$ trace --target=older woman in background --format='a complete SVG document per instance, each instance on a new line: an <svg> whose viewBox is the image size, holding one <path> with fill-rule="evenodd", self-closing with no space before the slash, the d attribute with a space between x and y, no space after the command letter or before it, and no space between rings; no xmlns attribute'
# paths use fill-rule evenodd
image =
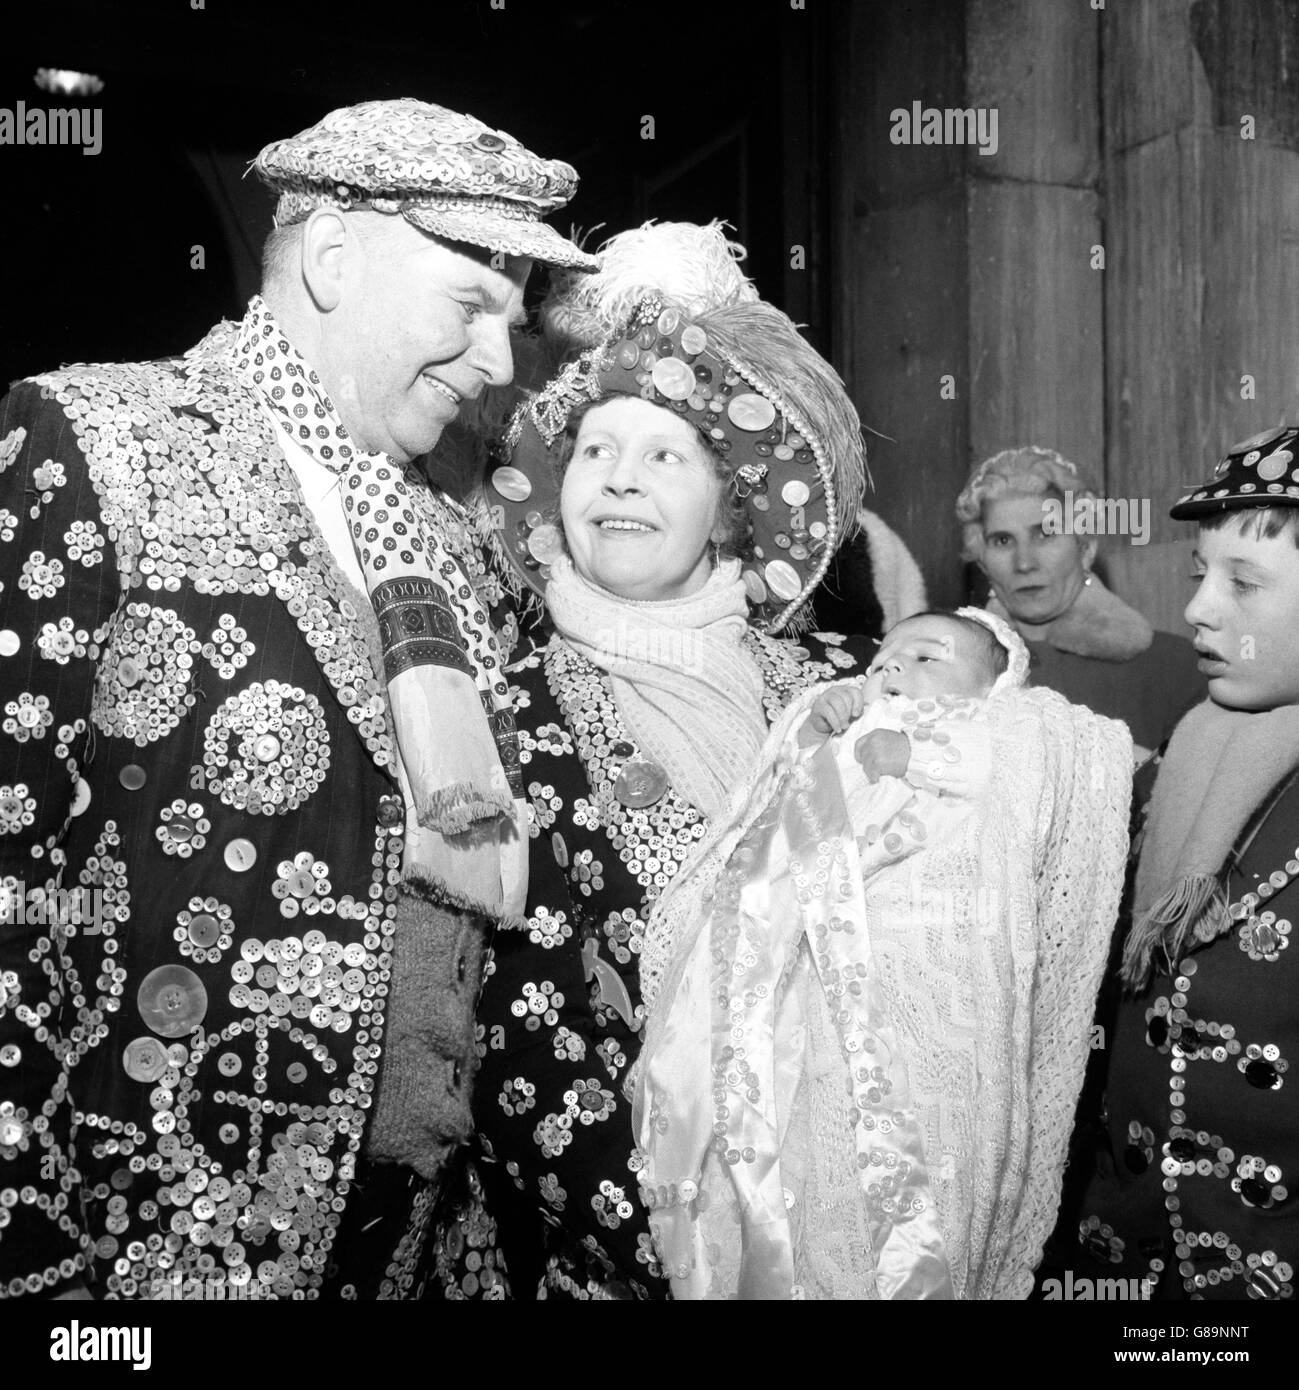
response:
<svg viewBox="0 0 1299 1390"><path fill-rule="evenodd" d="M1190 640L1154 629L1148 620L1106 588L1092 570L1098 541L1052 521L1074 513L1080 502L1097 503L1097 489L1079 466L1051 450L1032 446L1001 451L976 467L955 505L963 530L963 558L978 565L992 586L987 608L1010 621L1030 646L1030 682L1057 690L1072 701L1127 723L1141 758L1159 747L1185 712L1205 695Z"/></svg>

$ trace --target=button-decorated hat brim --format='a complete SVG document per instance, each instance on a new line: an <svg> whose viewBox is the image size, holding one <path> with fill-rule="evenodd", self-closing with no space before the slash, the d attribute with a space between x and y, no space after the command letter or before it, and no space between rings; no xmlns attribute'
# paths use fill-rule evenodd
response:
<svg viewBox="0 0 1299 1390"><path fill-rule="evenodd" d="M432 235L511 255L530 258L544 264L587 270L596 268L597 260L547 224L537 221L519 220L489 209L440 209L407 205L402 214L411 224Z"/></svg>
<svg viewBox="0 0 1299 1390"><path fill-rule="evenodd" d="M1169 511L1170 518L1177 520L1193 520L1227 511L1261 507L1299 505L1299 427L1280 425L1234 445L1218 465L1213 477L1184 494Z"/></svg>
<svg viewBox="0 0 1299 1390"><path fill-rule="evenodd" d="M1299 506L1299 487L1292 492L1269 493L1265 492L1229 492L1213 488L1212 480L1181 498L1169 511L1170 518L1177 520L1193 520L1227 511L1270 506Z"/></svg>

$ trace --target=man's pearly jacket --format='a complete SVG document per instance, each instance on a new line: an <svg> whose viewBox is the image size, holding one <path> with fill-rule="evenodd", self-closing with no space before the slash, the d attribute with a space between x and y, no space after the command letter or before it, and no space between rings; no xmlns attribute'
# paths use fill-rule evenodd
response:
<svg viewBox="0 0 1299 1390"><path fill-rule="evenodd" d="M71 368L19 383L0 407L0 878L8 891L0 899L0 1296L47 1291L83 1273L98 1297L393 1295L409 1291L433 1190L407 1175L401 1184L414 1230L383 1214L389 1257L352 1266L342 1252L367 1167L361 1157L381 1067L405 824L376 628L369 603L346 581L305 506L270 419L233 366L236 324L221 324L180 360ZM452 1114L463 1113L473 1064L472 1013L482 950L477 919L443 912L445 977L426 1009L442 1023L441 1083ZM415 491L443 524L440 501L423 487Z"/></svg>

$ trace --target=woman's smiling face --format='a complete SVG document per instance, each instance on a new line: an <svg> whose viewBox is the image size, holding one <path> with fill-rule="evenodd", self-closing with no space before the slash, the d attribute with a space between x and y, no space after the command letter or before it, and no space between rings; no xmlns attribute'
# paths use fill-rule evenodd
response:
<svg viewBox="0 0 1299 1390"><path fill-rule="evenodd" d="M560 501L563 530L575 568L583 578L625 599L664 600L687 596L704 586L711 569L710 545L716 528L722 489L711 454L694 428L674 413L637 397L619 395L590 408L583 417L564 476Z"/></svg>

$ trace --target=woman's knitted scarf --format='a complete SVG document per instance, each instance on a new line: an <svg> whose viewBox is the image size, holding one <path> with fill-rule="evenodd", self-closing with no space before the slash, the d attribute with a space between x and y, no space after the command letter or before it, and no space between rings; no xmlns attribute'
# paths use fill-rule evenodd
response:
<svg viewBox="0 0 1299 1390"><path fill-rule="evenodd" d="M663 766L671 787L709 818L719 811L733 788L750 770L767 734L761 673L741 643L747 629L747 605L738 559L720 561L703 587L687 597L658 601L638 601L621 598L581 577L566 556L554 563L545 599L558 632L581 655L609 675L614 700L628 732L646 756Z"/></svg>

